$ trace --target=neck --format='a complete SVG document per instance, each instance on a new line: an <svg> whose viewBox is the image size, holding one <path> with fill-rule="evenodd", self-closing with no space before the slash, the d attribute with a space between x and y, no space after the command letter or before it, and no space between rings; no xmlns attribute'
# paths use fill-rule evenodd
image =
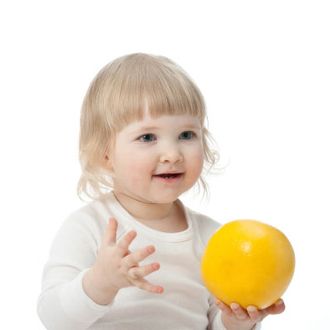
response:
<svg viewBox="0 0 330 330"><path fill-rule="evenodd" d="M155 203L147 202L149 201L140 200L136 198L117 191L113 191L116 198L123 207L136 219L148 221L148 220L159 221L167 219L171 217L175 213L176 209L176 203L174 202L163 204Z"/></svg>

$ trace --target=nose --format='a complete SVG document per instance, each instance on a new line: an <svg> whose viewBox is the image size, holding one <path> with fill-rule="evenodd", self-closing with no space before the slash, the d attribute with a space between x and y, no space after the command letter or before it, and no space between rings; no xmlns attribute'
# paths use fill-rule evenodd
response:
<svg viewBox="0 0 330 330"><path fill-rule="evenodd" d="M160 154L160 162L163 163L167 162L169 163L173 163L182 162L183 160L183 155L179 147L179 146L174 143L169 143L162 147Z"/></svg>

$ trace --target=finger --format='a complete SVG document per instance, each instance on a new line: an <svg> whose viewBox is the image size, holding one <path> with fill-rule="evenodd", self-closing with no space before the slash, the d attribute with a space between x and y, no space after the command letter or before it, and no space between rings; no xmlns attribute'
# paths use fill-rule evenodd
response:
<svg viewBox="0 0 330 330"><path fill-rule="evenodd" d="M128 274L132 279L137 279L142 278L146 276L155 271L159 270L160 266L158 263L151 263L153 264L145 265L146 266L133 267L129 269Z"/></svg>
<svg viewBox="0 0 330 330"><path fill-rule="evenodd" d="M247 312L249 316L252 321L257 322L261 320L264 316L264 312L262 310L258 310L258 308L252 305L251 305L247 307Z"/></svg>
<svg viewBox="0 0 330 330"><path fill-rule="evenodd" d="M136 266L142 261L150 255L155 252L155 247L151 245L132 253L128 255L124 258L122 260L123 265L127 272L128 272L130 268Z"/></svg>
<svg viewBox="0 0 330 330"><path fill-rule="evenodd" d="M106 246L117 243L116 242L116 233L118 225L117 220L116 222L115 218L110 218L107 224L103 238L102 243Z"/></svg>
<svg viewBox="0 0 330 330"><path fill-rule="evenodd" d="M283 300L281 299L279 299L272 305L266 308L265 311L268 314L278 314L282 313L285 309L285 305Z"/></svg>
<svg viewBox="0 0 330 330"><path fill-rule="evenodd" d="M247 313L239 304L235 303L231 303L230 307L236 318L240 320L244 320L248 318L248 314Z"/></svg>
<svg viewBox="0 0 330 330"><path fill-rule="evenodd" d="M230 307L220 300L218 299L216 300L216 304L221 310L221 311L229 315L233 314L232 313L232 311Z"/></svg>
<svg viewBox="0 0 330 330"><path fill-rule="evenodd" d="M118 247L122 249L126 253L127 249L128 251L129 246L136 236L137 234L135 230L131 230L123 236L117 244Z"/></svg>
<svg viewBox="0 0 330 330"><path fill-rule="evenodd" d="M141 289L149 292L154 293L160 294L164 292L164 288L160 286L156 285L153 285L153 284L149 282L144 279L140 279L132 282L132 284Z"/></svg>

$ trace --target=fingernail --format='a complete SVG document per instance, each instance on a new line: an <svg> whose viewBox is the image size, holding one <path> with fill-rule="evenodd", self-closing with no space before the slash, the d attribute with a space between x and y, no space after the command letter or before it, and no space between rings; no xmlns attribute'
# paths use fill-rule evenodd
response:
<svg viewBox="0 0 330 330"><path fill-rule="evenodd" d="M248 312L253 312L257 311L257 308L254 306L248 306L247 309Z"/></svg>
<svg viewBox="0 0 330 330"><path fill-rule="evenodd" d="M154 246L149 246L147 249L148 252L151 253L155 251L155 250Z"/></svg>
<svg viewBox="0 0 330 330"><path fill-rule="evenodd" d="M230 309L235 309L235 310L239 308L239 305L236 303L231 303L230 307L232 308Z"/></svg>
<svg viewBox="0 0 330 330"><path fill-rule="evenodd" d="M280 300L276 301L275 305L278 306L282 305L283 303L282 299L278 299Z"/></svg>
<svg viewBox="0 0 330 330"><path fill-rule="evenodd" d="M161 293L165 290L163 288L159 287L157 289L157 293Z"/></svg>
<svg viewBox="0 0 330 330"><path fill-rule="evenodd" d="M154 270L158 270L160 267L160 265L158 264L153 264L153 266L152 266Z"/></svg>

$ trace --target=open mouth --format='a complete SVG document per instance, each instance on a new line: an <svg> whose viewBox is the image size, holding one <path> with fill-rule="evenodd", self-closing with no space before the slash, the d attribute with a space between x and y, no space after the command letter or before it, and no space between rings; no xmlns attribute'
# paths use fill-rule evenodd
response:
<svg viewBox="0 0 330 330"><path fill-rule="evenodd" d="M156 175L154 176L159 177L167 179L176 178L182 175L182 173L172 173L166 174L167 173L163 174Z"/></svg>
<svg viewBox="0 0 330 330"><path fill-rule="evenodd" d="M162 174L154 175L153 177L161 182L166 183L175 183L180 181L184 174L185 173L164 173Z"/></svg>

